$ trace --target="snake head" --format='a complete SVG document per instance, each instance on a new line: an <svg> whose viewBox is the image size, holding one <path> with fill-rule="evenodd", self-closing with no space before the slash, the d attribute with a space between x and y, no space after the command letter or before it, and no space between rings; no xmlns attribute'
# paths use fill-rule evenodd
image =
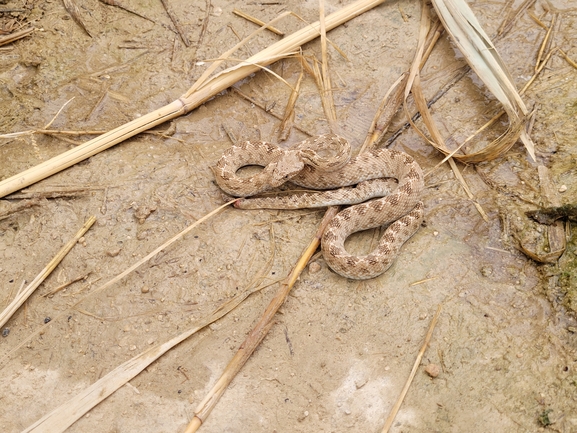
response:
<svg viewBox="0 0 577 433"><path fill-rule="evenodd" d="M297 152L287 152L277 161L271 164L272 168L271 173L271 186L277 187L288 181L298 174L304 167L304 163Z"/></svg>

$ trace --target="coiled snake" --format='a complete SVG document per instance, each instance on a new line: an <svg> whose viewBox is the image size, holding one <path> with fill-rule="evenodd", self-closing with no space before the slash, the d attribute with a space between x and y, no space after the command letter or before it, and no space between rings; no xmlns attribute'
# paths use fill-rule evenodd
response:
<svg viewBox="0 0 577 433"><path fill-rule="evenodd" d="M368 279L380 275L390 267L400 248L418 229L423 219L424 205L419 199L424 186L422 170L415 160L404 152L385 149L371 150L349 160L350 146L345 139L333 134L327 134L305 140L287 151L264 141L253 142L248 141L227 149L212 169L219 187L228 194L241 198L233 204L240 209L291 209L323 207L340 204L352 205L340 212L330 221L323 235L321 243L324 259L331 269L343 276L354 279ZM345 251L344 242L352 233L377 227L389 224L375 249L366 256L354 256ZM286 195L246 198L275 188L288 181L308 189L327 191L309 191ZM260 173L249 178L238 177L236 171L246 165L258 165L266 167ZM322 149L336 147L336 156L327 158L321 156ZM398 184L391 193L388 180L397 178Z"/></svg>

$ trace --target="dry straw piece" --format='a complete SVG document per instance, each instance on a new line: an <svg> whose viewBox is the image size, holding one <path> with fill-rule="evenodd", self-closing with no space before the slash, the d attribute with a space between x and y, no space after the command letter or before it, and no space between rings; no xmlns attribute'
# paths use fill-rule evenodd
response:
<svg viewBox="0 0 577 433"><path fill-rule="evenodd" d="M282 58L290 55L302 45L318 37L320 33L320 23L316 22L288 36L234 67L228 69L207 80L204 75L182 97L163 107L119 127L38 165L0 182L0 198L61 171L135 135L174 118L187 113L200 105L235 83L258 71L262 68ZM325 24L327 31L332 29L386 1L384 0L360 0L344 7L338 11L329 15L325 19ZM260 32L267 27L261 27ZM274 19L267 26L273 24Z"/></svg>
<svg viewBox="0 0 577 433"><path fill-rule="evenodd" d="M20 291L15 298L5 309L0 315L0 327L4 325L18 309L51 273L71 250L72 248L78 241L92 226L96 220L95 216L91 216L71 240L66 243L56 255L37 276L25 289Z"/></svg>
<svg viewBox="0 0 577 433"><path fill-rule="evenodd" d="M509 118L509 125L507 131L483 149L469 154L454 154L441 143L437 142L431 144L446 155L453 154L452 156L462 162L471 163L486 161L500 156L511 148L518 138L522 140L531 158L535 160L534 144L525 129L528 113L526 106L522 100L504 63L490 39L481 26L467 4L461 0L432 0L433 5L446 30L459 48L470 66L502 105Z"/></svg>

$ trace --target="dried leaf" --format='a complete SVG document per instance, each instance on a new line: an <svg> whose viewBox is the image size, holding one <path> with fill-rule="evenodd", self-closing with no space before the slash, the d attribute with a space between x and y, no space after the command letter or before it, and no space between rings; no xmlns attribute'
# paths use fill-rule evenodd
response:
<svg viewBox="0 0 577 433"><path fill-rule="evenodd" d="M528 111L515 86L505 64L490 39L481 26L467 3L462 0L433 0L433 4L445 28L459 48L470 66L503 106L509 118L509 127L506 132L481 151L467 155L453 155L462 162L478 162L497 157L510 148L518 138L522 140L530 156L535 160L534 144L525 130L527 119Z"/></svg>

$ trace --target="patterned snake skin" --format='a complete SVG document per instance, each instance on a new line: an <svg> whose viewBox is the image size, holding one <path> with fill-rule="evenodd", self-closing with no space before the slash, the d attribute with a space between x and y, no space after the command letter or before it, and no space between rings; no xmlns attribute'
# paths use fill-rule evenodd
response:
<svg viewBox="0 0 577 433"><path fill-rule="evenodd" d="M259 193L259 197L238 199L234 206L243 209L291 209L323 207L340 204L353 205L338 213L330 222L322 237L322 250L325 261L338 274L353 279L367 279L376 277L388 269L402 246L418 229L423 219L424 205L419 199L424 186L422 170L413 158L405 153L393 150L383 149L369 151L349 160L350 146L346 140L334 134L327 134L305 140L292 148L285 150L266 142L248 142L229 148L212 169L219 187L226 193L236 197L248 197ZM389 224L375 249L367 256L354 256L345 251L344 242L352 233L377 227ZM329 191L301 191L287 195L266 196L261 194L288 181L308 189ZM238 177L236 171L246 165L258 165L266 167L260 173L249 178ZM336 156L322 158L323 149L335 148ZM390 178L399 181L391 193Z"/></svg>

